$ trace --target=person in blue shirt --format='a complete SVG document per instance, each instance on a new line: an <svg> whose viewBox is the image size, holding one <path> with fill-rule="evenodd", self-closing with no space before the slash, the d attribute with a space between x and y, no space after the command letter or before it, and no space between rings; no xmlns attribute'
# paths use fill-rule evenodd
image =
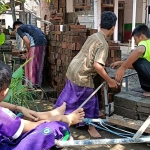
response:
<svg viewBox="0 0 150 150"><path fill-rule="evenodd" d="M35 57L30 61L30 62L26 64L25 69L25 75L28 80L32 82L32 84L36 87L40 87L42 83L42 73L44 64L44 60L46 49L47 41L45 36L43 32L37 27L33 25L28 24L24 24L20 21L15 21L13 24L13 28L19 35L23 40L26 46L27 50L27 54L24 56L27 60L33 56ZM32 42L29 38L27 37L31 37L32 38ZM26 35L28 34L29 36Z"/></svg>

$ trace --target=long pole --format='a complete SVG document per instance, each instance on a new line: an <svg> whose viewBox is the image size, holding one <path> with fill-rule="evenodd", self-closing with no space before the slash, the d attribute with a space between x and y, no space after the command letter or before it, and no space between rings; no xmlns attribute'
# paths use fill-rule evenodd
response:
<svg viewBox="0 0 150 150"><path fill-rule="evenodd" d="M136 22L136 10L137 0L133 0L133 8L132 21L132 32L134 30ZM135 42L133 36L132 39L131 49L134 49Z"/></svg>
<svg viewBox="0 0 150 150"><path fill-rule="evenodd" d="M104 145L108 144L106 145L111 144L111 145L116 144L122 144L137 143L143 143L150 142L150 136L145 136L147 137L140 138L136 141L132 138L128 138L112 139L102 139L86 140L81 140L65 141L56 141L56 145L58 145L62 147L66 147L70 146L68 147L75 146L79 146L94 145Z"/></svg>

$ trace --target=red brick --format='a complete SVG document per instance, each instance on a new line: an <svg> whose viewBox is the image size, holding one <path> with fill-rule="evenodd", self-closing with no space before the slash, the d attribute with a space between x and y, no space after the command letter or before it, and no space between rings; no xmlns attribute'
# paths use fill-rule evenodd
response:
<svg viewBox="0 0 150 150"><path fill-rule="evenodd" d="M70 36L69 38L69 42L73 43L77 43L80 42L80 37L78 36Z"/></svg>
<svg viewBox="0 0 150 150"><path fill-rule="evenodd" d="M75 46L76 46L75 43L68 43L68 47L67 48L71 50L75 50L76 49Z"/></svg>
<svg viewBox="0 0 150 150"><path fill-rule="evenodd" d="M60 25L55 25L55 31L60 31Z"/></svg>
<svg viewBox="0 0 150 150"><path fill-rule="evenodd" d="M69 29L72 31L82 32L86 33L87 31L87 29Z"/></svg>
<svg viewBox="0 0 150 150"><path fill-rule="evenodd" d="M67 35L69 35L78 36L80 32L74 31L68 31L64 33Z"/></svg>
<svg viewBox="0 0 150 150"><path fill-rule="evenodd" d="M109 50L120 50L120 46L109 46Z"/></svg>
<svg viewBox="0 0 150 150"><path fill-rule="evenodd" d="M110 50L110 57L115 57L115 55L114 50Z"/></svg>
<svg viewBox="0 0 150 150"><path fill-rule="evenodd" d="M51 41L50 44L52 46L56 46L56 41Z"/></svg>
<svg viewBox="0 0 150 150"><path fill-rule="evenodd" d="M62 48L65 48L63 49L67 48L67 42L62 42Z"/></svg>
<svg viewBox="0 0 150 150"><path fill-rule="evenodd" d="M70 25L70 29L86 29L86 25Z"/></svg>
<svg viewBox="0 0 150 150"><path fill-rule="evenodd" d="M83 44L79 43L76 43L76 50L81 50Z"/></svg>

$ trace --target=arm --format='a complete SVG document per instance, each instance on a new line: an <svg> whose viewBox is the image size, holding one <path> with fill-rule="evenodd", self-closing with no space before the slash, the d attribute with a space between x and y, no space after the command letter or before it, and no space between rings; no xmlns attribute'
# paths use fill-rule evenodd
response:
<svg viewBox="0 0 150 150"><path fill-rule="evenodd" d="M106 72L102 65L101 66L98 62L94 62L94 65L93 65L95 69L102 78L106 80L109 85L110 88L116 88L117 86L117 82L113 79L110 78Z"/></svg>
<svg viewBox="0 0 150 150"><path fill-rule="evenodd" d="M137 49L132 52L128 58L122 65L122 67L126 69L131 67L134 62L142 55L143 55L143 54L145 51L145 47L143 46L139 46Z"/></svg>
<svg viewBox="0 0 150 150"><path fill-rule="evenodd" d="M12 111L15 112L16 111L20 112L26 117L29 119L36 121L38 121L40 119L38 113L37 112L26 108L21 106L19 106L12 104L4 102L1 102L0 105L2 107L7 108Z"/></svg>
<svg viewBox="0 0 150 150"><path fill-rule="evenodd" d="M23 39L24 42L28 51L29 51L30 47L30 41L27 36L24 36Z"/></svg>
<svg viewBox="0 0 150 150"><path fill-rule="evenodd" d="M127 60L123 63L122 64L118 69L116 73L116 78L115 76L116 81L121 82L122 79L127 68L133 68L132 65L140 56L144 54L145 50L145 47L143 46L139 46L138 48L131 53Z"/></svg>

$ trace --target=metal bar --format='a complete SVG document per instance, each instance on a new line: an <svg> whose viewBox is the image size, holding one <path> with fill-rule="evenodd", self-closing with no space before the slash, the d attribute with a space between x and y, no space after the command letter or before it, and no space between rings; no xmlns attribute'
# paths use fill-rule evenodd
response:
<svg viewBox="0 0 150 150"><path fill-rule="evenodd" d="M139 138L150 124L150 115L143 124L136 133L133 137L133 138L136 142Z"/></svg>
<svg viewBox="0 0 150 150"><path fill-rule="evenodd" d="M108 119L109 115L109 109L108 98L107 85L105 83L104 88L104 93L105 107L105 111L106 119Z"/></svg>
<svg viewBox="0 0 150 150"><path fill-rule="evenodd" d="M128 77L125 78L126 86L126 91L128 91Z"/></svg>
<svg viewBox="0 0 150 150"><path fill-rule="evenodd" d="M97 92L106 82L103 82L91 95L78 107L81 108L92 98L90 97L93 97Z"/></svg>
<svg viewBox="0 0 150 150"><path fill-rule="evenodd" d="M141 143L150 142L150 136L147 136L140 138L136 141L132 138L128 138L112 139L101 139L85 140L81 140L65 141L55 141L56 145L63 147L79 146L94 145L100 145L113 144L111 145L116 144L122 144L137 143Z"/></svg>

